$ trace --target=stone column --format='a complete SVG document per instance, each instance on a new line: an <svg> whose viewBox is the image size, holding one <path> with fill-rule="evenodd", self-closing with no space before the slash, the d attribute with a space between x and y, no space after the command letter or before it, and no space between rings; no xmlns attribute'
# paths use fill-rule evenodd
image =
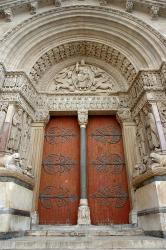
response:
<svg viewBox="0 0 166 250"><path fill-rule="evenodd" d="M137 224L137 214L135 198L134 191L132 183L133 173L134 168L137 163L137 159L136 140L136 125L132 120L131 115L129 110L119 110L117 114L117 118L119 121L122 127L122 133L123 139L124 149L126 164L126 168L128 179L128 187L129 191L130 201L131 208L129 216L129 220L131 224Z"/></svg>
<svg viewBox="0 0 166 250"><path fill-rule="evenodd" d="M9 104L6 115L5 121L3 125L2 131L0 139L0 151L1 153L5 153L6 151L6 149L8 141L10 135L10 131L12 126L12 120L16 109L16 105L14 103L10 103L12 104Z"/></svg>
<svg viewBox="0 0 166 250"><path fill-rule="evenodd" d="M87 179L86 152L87 148L86 147L86 127L88 120L88 112L86 111L78 111L78 119L80 127L80 202L78 212L78 225L87 225L91 224L90 215L90 210L88 205L87 192Z"/></svg>
<svg viewBox="0 0 166 250"><path fill-rule="evenodd" d="M38 211L37 213L38 207L39 190L40 184L41 168L42 164L43 146L44 142L44 138L45 122L34 122L36 123L32 123L31 133L30 146L31 144L30 150L31 150L29 154L30 155L29 164L32 166L34 178L35 178L35 185L33 193L32 213L31 214L32 220L32 224L38 224Z"/></svg>

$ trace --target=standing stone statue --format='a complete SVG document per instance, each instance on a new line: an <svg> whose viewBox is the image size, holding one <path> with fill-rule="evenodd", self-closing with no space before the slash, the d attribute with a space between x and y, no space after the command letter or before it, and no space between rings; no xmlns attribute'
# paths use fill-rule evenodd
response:
<svg viewBox="0 0 166 250"><path fill-rule="evenodd" d="M21 133L22 125L22 116L23 112L22 109L18 109L18 111L16 111L14 115L12 120L12 124L9 140L8 145L8 149L13 152L18 152L20 144Z"/></svg>
<svg viewBox="0 0 166 250"><path fill-rule="evenodd" d="M2 131L5 120L7 111L7 104L2 104L4 103L0 104L0 134Z"/></svg>
<svg viewBox="0 0 166 250"><path fill-rule="evenodd" d="M25 111L23 114L23 118L22 127L23 127L21 135L20 150L20 154L22 159L22 163L24 167L26 167L29 150L27 149L29 149L30 137L30 133L31 119L27 114Z"/></svg>
<svg viewBox="0 0 166 250"><path fill-rule="evenodd" d="M158 139L158 134L156 126L156 123L152 112L148 107L144 107L143 110L145 118L145 126L147 134L148 141L149 147L151 151L156 150L160 148L159 137Z"/></svg>
<svg viewBox="0 0 166 250"><path fill-rule="evenodd" d="M163 102L159 103L158 105L160 116L161 122L163 127L165 138L166 136L166 104Z"/></svg>
<svg viewBox="0 0 166 250"><path fill-rule="evenodd" d="M136 137L138 144L138 148L139 154L142 160L146 155L147 153L146 150L146 144L145 137L143 129L143 125L141 121L139 116L136 116L135 119L137 127L136 133Z"/></svg>

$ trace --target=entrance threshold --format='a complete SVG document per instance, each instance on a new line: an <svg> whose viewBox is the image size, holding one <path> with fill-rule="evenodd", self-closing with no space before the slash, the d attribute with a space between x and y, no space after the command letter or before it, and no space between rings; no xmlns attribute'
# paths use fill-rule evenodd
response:
<svg viewBox="0 0 166 250"><path fill-rule="evenodd" d="M99 226L93 225L41 225L33 226L31 230L26 232L25 236L65 236L77 236L81 237L86 236L131 236L142 235L144 234L142 230L135 225L129 224L121 224L119 225L97 225Z"/></svg>

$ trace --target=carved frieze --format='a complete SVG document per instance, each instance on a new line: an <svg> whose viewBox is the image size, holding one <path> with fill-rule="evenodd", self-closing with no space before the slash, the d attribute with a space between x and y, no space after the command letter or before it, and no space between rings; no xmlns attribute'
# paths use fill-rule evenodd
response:
<svg viewBox="0 0 166 250"><path fill-rule="evenodd" d="M137 76L135 80L129 90L129 96L130 100L129 102L132 108L137 103L138 103L139 98L143 95L142 94L146 92L147 91L161 91L164 89L162 83L160 75L161 74L157 71L141 71Z"/></svg>

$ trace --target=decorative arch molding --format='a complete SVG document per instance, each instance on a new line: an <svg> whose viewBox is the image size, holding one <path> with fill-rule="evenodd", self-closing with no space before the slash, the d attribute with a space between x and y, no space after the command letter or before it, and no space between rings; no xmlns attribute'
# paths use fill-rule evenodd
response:
<svg viewBox="0 0 166 250"><path fill-rule="evenodd" d="M125 55L137 70L146 69L150 68L154 70L156 64L160 65L162 61L166 59L166 49L165 51L166 42L164 38L150 26L129 14L122 11L94 6L74 6L68 7L59 8L38 14L26 20L18 25L12 30L5 35L1 41L1 47L2 61L8 70L22 70L28 73L38 59L46 52L62 44L66 44L70 41L87 40L86 37L89 37L89 39L97 42L107 44Z"/></svg>
<svg viewBox="0 0 166 250"><path fill-rule="evenodd" d="M31 80L34 84L37 84L40 79L52 66L67 59L71 57L93 57L103 61L109 64L117 69L124 77L130 86L136 75L137 73L135 68L133 64L121 53L115 49L108 46L107 45L95 42L81 41L77 41L79 42L72 42L64 44L50 50L40 57L33 66L31 70L29 75Z"/></svg>

